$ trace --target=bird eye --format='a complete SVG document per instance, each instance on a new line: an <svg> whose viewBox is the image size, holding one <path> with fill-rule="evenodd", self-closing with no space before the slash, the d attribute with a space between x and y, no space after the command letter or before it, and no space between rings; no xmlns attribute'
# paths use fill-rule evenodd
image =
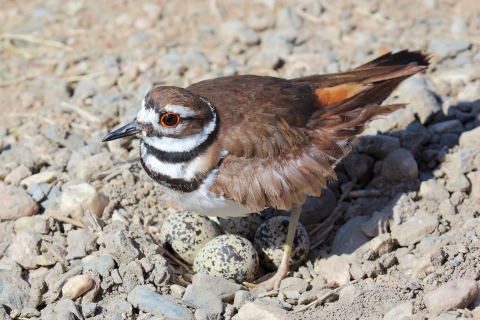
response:
<svg viewBox="0 0 480 320"><path fill-rule="evenodd" d="M171 128L177 126L180 121L180 117L178 114L174 113L167 113L161 116L160 122L164 127Z"/></svg>

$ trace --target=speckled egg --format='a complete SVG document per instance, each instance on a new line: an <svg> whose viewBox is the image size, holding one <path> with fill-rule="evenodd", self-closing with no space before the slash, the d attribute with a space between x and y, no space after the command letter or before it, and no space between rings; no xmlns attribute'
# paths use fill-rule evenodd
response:
<svg viewBox="0 0 480 320"><path fill-rule="evenodd" d="M258 228L262 223L272 217L276 215L276 210L272 208L268 208L259 213L253 213L249 215L244 217L218 218L218 222L220 226L224 229L226 233L239 235L252 241Z"/></svg>
<svg viewBox="0 0 480 320"><path fill-rule="evenodd" d="M253 280L258 268L258 255L250 241L237 235L229 234L217 237L211 241L200 250L194 262L194 271L200 272L240 283Z"/></svg>
<svg viewBox="0 0 480 320"><path fill-rule="evenodd" d="M211 240L220 235L220 232L215 222L206 217L190 211L183 210L170 214L163 223L160 236L164 244L171 247L178 255L188 263L192 264L198 252Z"/></svg>
<svg viewBox="0 0 480 320"><path fill-rule="evenodd" d="M258 229L255 235L254 242L254 246L258 253L262 265L271 270L276 270L280 264L282 259L290 218L282 216L278 216L265 221ZM296 230L290 261L290 270L296 269L304 260L308 255L310 244L308 234L304 226L299 223Z"/></svg>

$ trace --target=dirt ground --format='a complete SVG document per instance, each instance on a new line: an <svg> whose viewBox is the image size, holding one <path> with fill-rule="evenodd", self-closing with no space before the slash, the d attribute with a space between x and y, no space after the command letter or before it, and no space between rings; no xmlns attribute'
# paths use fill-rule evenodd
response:
<svg viewBox="0 0 480 320"><path fill-rule="evenodd" d="M0 291L0 319L168 319L172 318L223 319L455 319L480 317L480 281L480 94L480 1L424 0L348 1L304 0L118 1L0 0L0 283L8 283ZM161 227L166 217L179 209L145 174L138 164L138 139L101 144L103 135L134 118L144 95L156 85L187 86L200 80L237 74L252 74L290 78L307 75L346 71L387 52L408 49L432 53L429 70L407 81L389 98L389 102L409 104L403 109L370 124L349 155L336 169L339 180L330 184L320 199L310 199L301 220L310 236L311 251L302 266L290 275L299 282L279 292L226 299L216 292L211 301L204 301L188 287L196 273L175 254L162 247ZM172 313L165 313L140 302L141 286L171 300L156 303ZM65 203L71 187L85 183L80 192L102 207ZM75 293L86 281L89 291L74 297L60 292L66 280L80 278L70 286ZM337 206L336 219L324 221ZM249 314L252 300L258 314ZM77 274L93 268L84 279ZM220 297L219 311L212 307ZM21 220L31 216L42 220Z"/></svg>

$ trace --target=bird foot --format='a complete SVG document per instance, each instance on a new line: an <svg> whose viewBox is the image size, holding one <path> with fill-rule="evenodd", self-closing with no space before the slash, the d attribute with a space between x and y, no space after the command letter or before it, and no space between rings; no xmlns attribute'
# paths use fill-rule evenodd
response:
<svg viewBox="0 0 480 320"><path fill-rule="evenodd" d="M268 291L274 290L278 290L280 286L281 281L287 277L288 271L288 266L283 266L281 265L275 274L271 277L263 281L263 279L270 276L274 273L270 273L262 277L253 283L249 283L245 282L244 285L250 289L251 289L256 293L260 291L264 288Z"/></svg>

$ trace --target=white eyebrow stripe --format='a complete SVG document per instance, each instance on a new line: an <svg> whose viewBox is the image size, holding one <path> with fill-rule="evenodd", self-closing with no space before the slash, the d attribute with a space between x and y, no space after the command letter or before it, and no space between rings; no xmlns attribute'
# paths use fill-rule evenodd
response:
<svg viewBox="0 0 480 320"><path fill-rule="evenodd" d="M194 111L187 107L180 105L175 105L167 104L164 108L164 110L168 112L172 112L177 114L184 118L191 117L195 117L196 115L196 113Z"/></svg>

